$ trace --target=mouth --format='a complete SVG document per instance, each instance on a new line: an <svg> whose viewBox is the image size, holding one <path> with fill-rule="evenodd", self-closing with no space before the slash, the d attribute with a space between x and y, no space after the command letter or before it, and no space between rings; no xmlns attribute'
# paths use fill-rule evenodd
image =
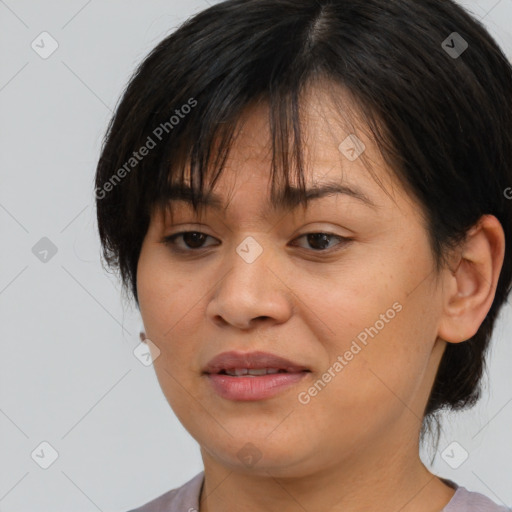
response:
<svg viewBox="0 0 512 512"><path fill-rule="evenodd" d="M233 368L231 369L223 369L215 374L222 375L227 375L236 377L247 376L251 377L255 377L280 373L300 373L295 371L289 371L285 369L275 368Z"/></svg>
<svg viewBox="0 0 512 512"><path fill-rule="evenodd" d="M258 376L277 373L297 373L310 370L305 366L274 354L258 351L250 352L230 351L219 354L210 360L202 370L203 374L223 374L235 376L242 376L247 375Z"/></svg>
<svg viewBox="0 0 512 512"><path fill-rule="evenodd" d="M309 368L279 356L262 352L245 353L241 352L225 352L212 359L203 369L203 373L207 378L213 389L218 395L227 400L246 401L263 400L274 396L300 381L311 371Z"/></svg>

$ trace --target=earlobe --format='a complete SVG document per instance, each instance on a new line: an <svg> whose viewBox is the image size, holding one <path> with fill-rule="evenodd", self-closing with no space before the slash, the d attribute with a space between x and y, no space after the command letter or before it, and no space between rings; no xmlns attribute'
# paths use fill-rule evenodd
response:
<svg viewBox="0 0 512 512"><path fill-rule="evenodd" d="M143 324L142 324L139 330L140 331L139 333L140 341L144 343L145 343L146 337L145 329Z"/></svg>
<svg viewBox="0 0 512 512"><path fill-rule="evenodd" d="M458 254L458 259L451 271L446 273L446 280L444 284L444 305L438 331L438 336L448 342L457 343L470 339L478 330L490 309L495 296L496 289L504 258L505 246L505 237L503 229L497 218L492 215L484 215L479 220L468 232Z"/></svg>

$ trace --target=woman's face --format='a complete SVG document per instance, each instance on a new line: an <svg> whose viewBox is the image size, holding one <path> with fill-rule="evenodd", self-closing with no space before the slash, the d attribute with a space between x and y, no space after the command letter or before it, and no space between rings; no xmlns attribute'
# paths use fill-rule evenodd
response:
<svg viewBox="0 0 512 512"><path fill-rule="evenodd" d="M174 217L155 212L141 249L137 278L139 304L160 385L176 416L202 447L203 456L238 471L294 477L327 468L344 460L360 464L414 452L425 406L445 344L436 337L442 302L426 231L418 207L391 176L370 138L358 133L385 193L350 149L349 131L340 130L326 95L310 95L307 112L308 189L328 183L343 185L358 193L335 193L312 199L307 210L292 206L271 208L269 135L264 107L250 109L244 117L244 127L230 155L225 170L213 191L218 195L223 208L207 207L199 217L185 201L173 202ZM243 376L222 375L248 367L289 369L285 374ZM243 358L226 360L204 373L209 361L225 352L235 352ZM287 359L288 363L250 357L256 351ZM182 231L202 234L179 236L167 245L161 239Z"/></svg>

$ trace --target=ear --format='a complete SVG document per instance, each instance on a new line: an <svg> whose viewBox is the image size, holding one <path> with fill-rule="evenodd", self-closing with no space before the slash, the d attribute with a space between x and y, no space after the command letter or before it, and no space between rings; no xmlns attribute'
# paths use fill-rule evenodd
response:
<svg viewBox="0 0 512 512"><path fill-rule="evenodd" d="M141 326L139 330L140 331L139 334L140 340L141 342L145 342L146 338L145 328L143 324L141 324Z"/></svg>
<svg viewBox="0 0 512 512"><path fill-rule="evenodd" d="M479 220L468 232L465 240L461 245L455 258L453 270L448 271L443 287L444 306L438 329L438 336L448 342L456 343L468 340L476 333L491 307L494 298L501 269L503 264L505 248L505 237L503 229L497 218L492 215L484 215Z"/></svg>

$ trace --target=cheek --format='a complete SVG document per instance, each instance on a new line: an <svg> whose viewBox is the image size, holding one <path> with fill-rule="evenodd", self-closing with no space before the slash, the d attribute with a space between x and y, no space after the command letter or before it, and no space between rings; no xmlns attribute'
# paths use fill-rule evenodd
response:
<svg viewBox="0 0 512 512"><path fill-rule="evenodd" d="M192 280L180 274L179 270L169 268L169 263L166 259L161 248L154 248L143 245L139 259L137 270L137 287L140 309L149 338L161 339L166 337L180 318L184 317L190 308L190 304L194 302L195 290Z"/></svg>
<svg viewBox="0 0 512 512"><path fill-rule="evenodd" d="M158 251L145 251L143 246L139 260L137 272L137 283L140 311L146 330L146 335L157 348L152 350L154 365L155 372L166 397L173 407L175 401L185 394L179 383L184 383L196 369L191 369L197 349L193 345L193 340L190 334L197 325L197 315L195 311L200 305L200 300L204 290L194 284L190 278L168 268L168 264Z"/></svg>
<svg viewBox="0 0 512 512"><path fill-rule="evenodd" d="M311 402L303 407L310 408L311 418L325 418L327 410L331 412L329 421L337 422L341 418L345 418L343 430L364 421L368 426L391 420L410 406L414 410L415 395L425 377L431 351L436 338L436 310L428 305L439 303L426 280L417 286L427 273L429 260L416 257L417 264L395 258L394 265L386 264L384 259L374 266L366 265L363 272L346 272L343 278L333 279L327 287L324 283L311 284L308 289L306 306L311 307L322 322L316 322L328 327L316 332L318 340L322 342L328 362L316 378L329 380L324 386L321 382L312 390ZM413 272L405 272L399 268L412 268ZM414 411L421 418L421 411Z"/></svg>

